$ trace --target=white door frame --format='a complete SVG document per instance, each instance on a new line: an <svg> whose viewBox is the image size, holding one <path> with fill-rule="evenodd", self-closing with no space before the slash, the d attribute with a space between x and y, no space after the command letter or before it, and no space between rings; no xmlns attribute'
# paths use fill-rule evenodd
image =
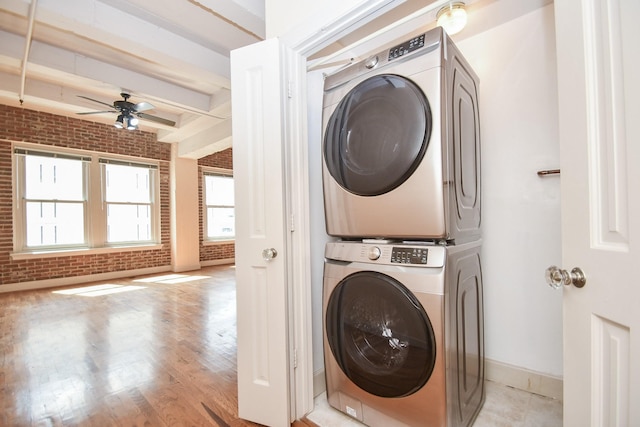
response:
<svg viewBox="0 0 640 427"><path fill-rule="evenodd" d="M284 331L293 351L290 360L291 385L290 421L301 418L313 410L313 377L311 279L309 204L309 196L307 118L307 58L325 47L342 36L358 28L384 13L402 4L406 0L365 0L345 14L337 17L331 17L329 23L310 29L304 26L298 27L302 33L290 32L280 40L284 52L281 82L287 85L288 101L283 105L274 105L273 108L283 108L282 124L284 132L283 139L285 179L288 192L283 202L290 217L286 223L291 227L286 237L287 253L286 262L287 280L289 284L288 301L290 323L288 331ZM438 0L421 10L419 14L425 14L439 7L449 0ZM401 21L389 27L399 25ZM236 117L235 121L243 119Z"/></svg>

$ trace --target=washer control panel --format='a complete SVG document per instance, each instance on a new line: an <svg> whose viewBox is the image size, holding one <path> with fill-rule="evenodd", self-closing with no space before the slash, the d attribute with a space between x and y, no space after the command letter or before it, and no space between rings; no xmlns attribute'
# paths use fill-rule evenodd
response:
<svg viewBox="0 0 640 427"><path fill-rule="evenodd" d="M399 45L393 47L389 49L388 56L388 61L405 56L413 51L425 46L425 35L424 33L420 35Z"/></svg>
<svg viewBox="0 0 640 427"><path fill-rule="evenodd" d="M393 247L391 254L391 263L409 264L416 265L427 265L428 248L414 247Z"/></svg>
<svg viewBox="0 0 640 427"><path fill-rule="evenodd" d="M438 245L420 244L397 242L390 243L382 242L337 241L327 243L325 247L325 256L327 259L339 261L386 265L394 265L408 267L420 267L425 268L444 267L446 248Z"/></svg>

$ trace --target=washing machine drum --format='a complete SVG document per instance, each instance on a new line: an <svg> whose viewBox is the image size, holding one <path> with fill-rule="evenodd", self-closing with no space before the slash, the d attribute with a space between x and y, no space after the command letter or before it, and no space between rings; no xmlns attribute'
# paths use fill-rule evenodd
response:
<svg viewBox="0 0 640 427"><path fill-rule="evenodd" d="M326 167L338 184L351 193L363 196L377 196L388 192L400 186L418 167L426 151L431 131L431 113L428 101L421 89L410 80L396 75L385 74L372 77L358 84L342 99L330 117L326 127L324 142L324 155Z"/></svg>
<svg viewBox="0 0 640 427"><path fill-rule="evenodd" d="M325 322L328 344L335 359L346 376L363 390L380 397L401 397L410 395L424 386L433 372L436 355L435 337L431 323L424 309L412 292L392 277L378 272L361 271L348 276L341 281L332 292L327 305Z"/></svg>

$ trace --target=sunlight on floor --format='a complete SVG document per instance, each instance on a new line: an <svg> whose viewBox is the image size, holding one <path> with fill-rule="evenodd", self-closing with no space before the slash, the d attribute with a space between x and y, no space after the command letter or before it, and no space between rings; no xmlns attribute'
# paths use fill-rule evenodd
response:
<svg viewBox="0 0 640 427"><path fill-rule="evenodd" d="M111 284L99 284L101 285L86 286L78 288L57 290L52 293L68 295L76 295L88 297L93 297L130 291L147 288L143 286L123 285ZM149 277L134 280L134 282L167 284L176 284L212 278L212 276L180 274L167 274L165 275Z"/></svg>
<svg viewBox="0 0 640 427"><path fill-rule="evenodd" d="M87 286L79 288L68 289L53 291L52 293L68 295L75 295L89 297L93 297L105 295L125 292L142 289L146 288L143 286L120 285L114 284L103 284L101 285Z"/></svg>
<svg viewBox="0 0 640 427"><path fill-rule="evenodd" d="M155 283L174 284L205 279L211 278L208 276L187 275L177 274L168 274L170 275L157 276L133 280L136 282L151 283L149 282Z"/></svg>

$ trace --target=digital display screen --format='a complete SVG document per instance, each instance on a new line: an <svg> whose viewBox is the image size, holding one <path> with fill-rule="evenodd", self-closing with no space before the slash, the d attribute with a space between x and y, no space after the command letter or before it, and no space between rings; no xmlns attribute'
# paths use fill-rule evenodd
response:
<svg viewBox="0 0 640 427"><path fill-rule="evenodd" d="M392 249L391 260L392 263L425 265L427 262L428 248L418 248L395 247Z"/></svg>
<svg viewBox="0 0 640 427"><path fill-rule="evenodd" d="M411 52L424 46L425 38L425 33L412 39L394 47L389 50L388 59L390 61L397 58L401 57Z"/></svg>

